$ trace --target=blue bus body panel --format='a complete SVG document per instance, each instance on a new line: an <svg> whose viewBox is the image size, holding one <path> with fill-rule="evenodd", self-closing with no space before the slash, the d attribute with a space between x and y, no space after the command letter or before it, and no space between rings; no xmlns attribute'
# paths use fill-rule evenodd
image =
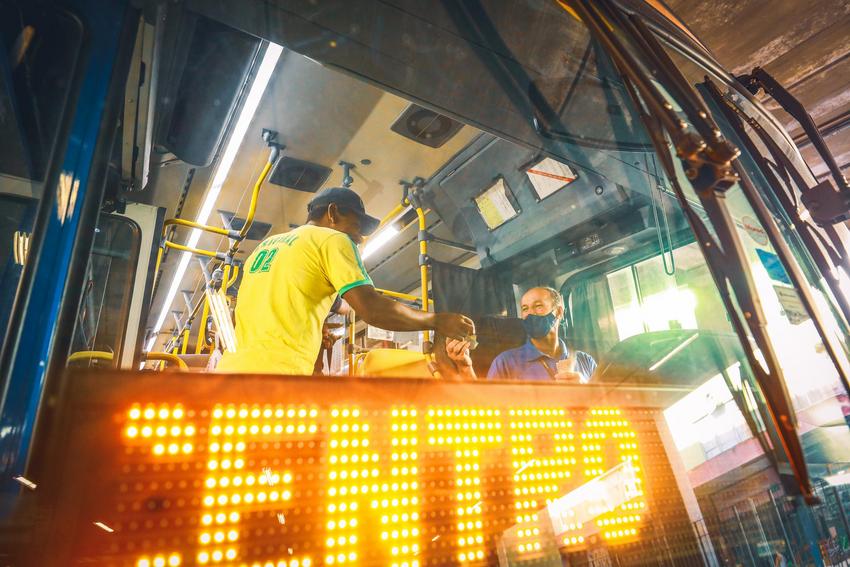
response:
<svg viewBox="0 0 850 567"><path fill-rule="evenodd" d="M7 385L2 402L2 420L0 424L0 471L2 475L3 515L10 513L10 497L22 488L12 478L24 473L29 456L34 426L41 404L46 372L57 330L56 324L70 267L74 244L79 231L95 229L80 224L81 211L88 196L88 185L94 153L116 56L126 5L124 1L70 0L62 4L83 22L85 37L80 71L81 78L76 107L72 109L73 119L58 181L54 186L45 187L43 198L53 202L39 256L30 257L36 261L32 286L28 296L23 289L18 300L28 301L23 318L21 339L14 352ZM54 191L56 196L49 196L48 191Z"/></svg>

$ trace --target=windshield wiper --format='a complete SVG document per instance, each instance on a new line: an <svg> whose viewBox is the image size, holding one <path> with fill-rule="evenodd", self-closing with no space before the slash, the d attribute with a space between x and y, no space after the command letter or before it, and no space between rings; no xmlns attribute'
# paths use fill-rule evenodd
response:
<svg viewBox="0 0 850 567"><path fill-rule="evenodd" d="M817 267L821 276L826 280L846 321L850 323L850 303L841 289L837 270L841 270L850 278L850 257L836 228L830 224L819 225L812 222L813 215L807 214L798 201L794 185L799 188L804 203L806 194L813 190L805 180L797 167L760 123L723 95L710 79L705 77L705 90L719 108L752 156L757 166L766 179L776 198L799 234ZM770 154L772 162L762 155L751 138L744 129L744 122L750 127Z"/></svg>
<svg viewBox="0 0 850 567"><path fill-rule="evenodd" d="M821 135L814 121L803 105L772 76L760 67L756 67L748 74L736 78L755 96L761 87L799 124L817 151L831 173L835 186L827 179L813 187L806 186L806 191L802 193L802 200L816 222L823 226L836 224L850 219L850 187L840 168Z"/></svg>
<svg viewBox="0 0 850 567"><path fill-rule="evenodd" d="M809 502L817 502L812 489L801 442L796 429L796 419L779 362L766 331L766 322L750 272L744 249L723 195L738 179L733 163L739 151L726 140L711 119L707 109L643 23L635 16L626 16L608 0L561 0L572 8L607 51L627 83L629 93L647 129L656 152L696 237L753 374L766 402L774 430L777 447L787 459L801 495ZM667 146L665 134L671 139L677 156L715 231L714 237L691 206L679 182L672 157ZM652 65L651 71L680 105L695 132L690 131L688 123L680 119L649 76L639 69L644 64ZM642 57L639 62L613 31L612 22L625 31ZM752 336L755 348L751 345L747 329ZM776 455L768 455L776 466ZM730 287L738 303L732 299Z"/></svg>
<svg viewBox="0 0 850 567"><path fill-rule="evenodd" d="M814 241L814 227L800 219L798 209L788 210L794 199L793 187L788 187L791 196L782 193L778 182L769 167L755 156L761 155L743 130L737 114L732 110L738 107L727 102L715 84L705 76L704 89L718 106L720 110L754 159L774 193L778 196L802 238L812 254L812 258L825 278L846 319L847 301L838 284L838 278L833 274L820 250ZM754 197L749 199L754 202L754 209L759 219L768 231L771 241L797 291L802 302L812 320L823 344L836 368L845 388L850 392L850 384L844 361L837 355L840 347L826 326L812 295L810 287L792 259L786 243L778 234L774 234L775 228L770 219L770 214L760 199ZM794 166L779 159L780 152L771 138L768 146L772 156L783 166L786 177L792 174L789 168L799 175ZM746 193L755 193L755 189L745 174L741 163L737 162L736 167L741 169L741 184ZM833 227L827 227L838 237ZM759 130L767 137L766 132Z"/></svg>

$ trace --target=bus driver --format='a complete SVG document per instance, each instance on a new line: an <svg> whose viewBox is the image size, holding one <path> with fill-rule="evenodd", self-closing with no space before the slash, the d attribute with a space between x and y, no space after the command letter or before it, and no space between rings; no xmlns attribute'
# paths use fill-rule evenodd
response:
<svg viewBox="0 0 850 567"><path fill-rule="evenodd" d="M590 354L579 351L570 351L557 333L564 314L563 299L558 291L549 287L534 287L525 292L521 299L521 315L528 339L524 345L501 353L493 360L487 375L487 379L514 380L554 380L587 383L596 368L596 363ZM450 359L454 361L462 378L476 379L469 352L470 342L447 337L446 351Z"/></svg>

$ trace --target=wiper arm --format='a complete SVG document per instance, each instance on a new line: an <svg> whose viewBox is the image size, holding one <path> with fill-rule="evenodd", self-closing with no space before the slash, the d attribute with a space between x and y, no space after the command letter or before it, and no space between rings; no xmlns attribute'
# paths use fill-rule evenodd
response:
<svg viewBox="0 0 850 567"><path fill-rule="evenodd" d="M838 355L840 345L836 344L835 337L828 330L816 305L810 288L799 268L792 260L790 250L769 218L770 214L762 201L755 196L756 190L742 170L741 185L748 197L758 218L765 227L774 249L778 254L789 277L797 290L802 303L809 315L846 389L850 390L850 383L844 361ZM706 76L704 85L707 92L719 105L721 111L733 127L740 124L714 83ZM838 279L824 274L843 312L847 305L846 299L838 286ZM805 242L813 237L808 230L814 228L802 222L794 224L799 224L798 231ZM813 258L819 267L825 267L831 272L826 264L826 259L818 254L819 250L816 246L812 251ZM748 147L753 156L759 155L756 148ZM796 210L790 217L793 223L795 216L799 220ZM782 191L773 186L774 193L781 195ZM748 137L744 133L741 137L745 145ZM769 184L775 177L766 176ZM742 169L742 165L738 161L735 166ZM780 199L780 203L787 200L787 194L785 199ZM828 227L834 232L832 226ZM774 153L774 158L779 157Z"/></svg>
<svg viewBox="0 0 850 567"><path fill-rule="evenodd" d="M796 430L796 419L779 362L766 332L766 323L750 272L746 256L723 195L738 179L732 163L739 153L722 135L699 98L642 22L634 17L626 17L608 0L566 0L597 39L606 49L629 86L629 94L641 115L662 165L696 237L748 362L767 404L779 448L786 457L801 493L808 502L818 501L813 493L801 443ZM679 119L660 91L640 69L641 64L623 44L613 31L609 19L628 32L643 56L683 110L697 132L689 132L687 122ZM688 178L716 232L714 237L689 203L679 182L664 134L669 136ZM740 313L730 295L730 288L734 293ZM751 345L747 328L756 346ZM759 351L763 360L759 360L755 348Z"/></svg>
<svg viewBox="0 0 850 567"><path fill-rule="evenodd" d="M835 227L829 224L816 226L811 220L811 216L802 212L794 190L794 183L803 195L812 189L803 177L796 166L785 154L771 135L767 133L762 125L726 98L712 81L705 78L705 90L719 108L750 153L774 194L803 241L818 269L821 276L825 279L833 294L845 321L850 322L850 303L841 289L836 270L841 270L850 278L850 258L843 242ZM758 137L770 154L777 172L775 172L744 129L744 121ZM777 176L782 175L782 182Z"/></svg>
<svg viewBox="0 0 850 567"><path fill-rule="evenodd" d="M754 96L761 87L769 95L794 119L798 122L828 168L836 185L837 189L827 180L801 194L803 201L818 224L825 225L835 224L850 219L850 187L840 168L821 135L814 121L803 105L772 76L760 67L755 67L750 74L736 77Z"/></svg>

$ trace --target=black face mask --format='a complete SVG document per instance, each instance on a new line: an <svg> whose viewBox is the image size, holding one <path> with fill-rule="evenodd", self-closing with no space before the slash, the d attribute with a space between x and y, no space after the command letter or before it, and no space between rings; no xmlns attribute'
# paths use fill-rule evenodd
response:
<svg viewBox="0 0 850 567"><path fill-rule="evenodd" d="M557 319L553 309L553 311L546 315L541 316L537 315L527 315L525 319L523 319L523 325L527 334L531 338L541 338L546 336L552 329L556 323Z"/></svg>

